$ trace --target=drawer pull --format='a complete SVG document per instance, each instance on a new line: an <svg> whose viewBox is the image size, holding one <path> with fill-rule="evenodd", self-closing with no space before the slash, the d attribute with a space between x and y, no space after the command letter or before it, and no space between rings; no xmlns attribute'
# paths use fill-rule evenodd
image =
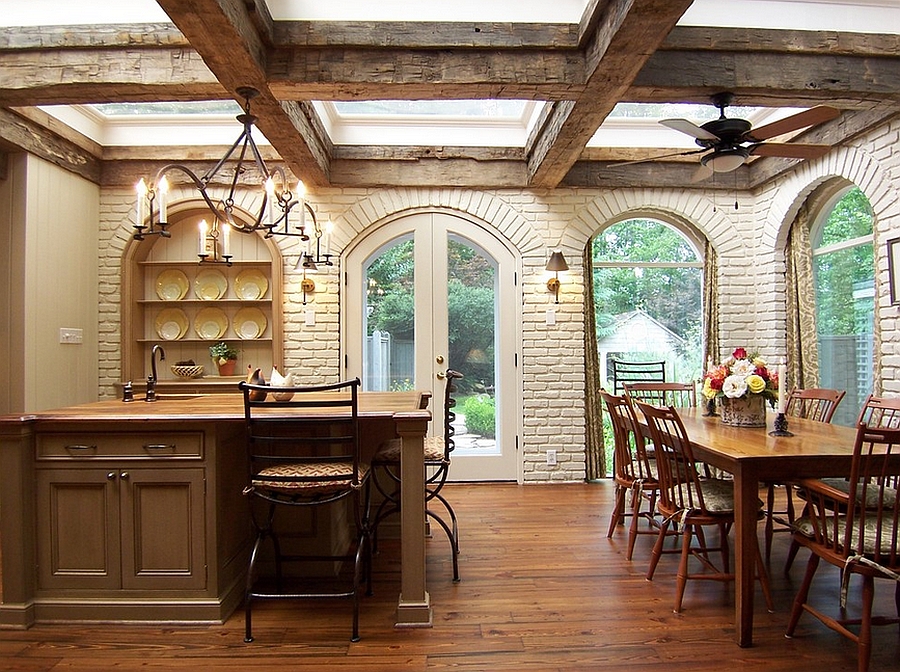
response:
<svg viewBox="0 0 900 672"><path fill-rule="evenodd" d="M116 477L116 473L114 472L109 472L106 477L109 480L114 480Z"/></svg>
<svg viewBox="0 0 900 672"><path fill-rule="evenodd" d="M154 450L175 450L175 444L144 444L144 449L149 451Z"/></svg>
<svg viewBox="0 0 900 672"><path fill-rule="evenodd" d="M97 445L76 444L66 445L66 450L75 451L80 451L97 450Z"/></svg>

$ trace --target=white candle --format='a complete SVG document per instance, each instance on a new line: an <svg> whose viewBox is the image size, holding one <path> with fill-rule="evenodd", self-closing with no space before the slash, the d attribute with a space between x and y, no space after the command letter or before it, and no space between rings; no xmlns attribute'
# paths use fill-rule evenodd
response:
<svg viewBox="0 0 900 672"><path fill-rule="evenodd" d="M202 256L206 256L206 245L208 226L205 219L201 220L198 226L199 232L199 237L198 241L199 245L198 255Z"/></svg>
<svg viewBox="0 0 900 672"><path fill-rule="evenodd" d="M143 225L144 215L144 204L147 193L147 186L145 181L142 177L136 185L136 189L137 195L135 216L136 220L136 225L141 226Z"/></svg>
<svg viewBox="0 0 900 672"><path fill-rule="evenodd" d="M275 189L274 182L270 176L265 182L265 188L269 202L268 215L268 222L269 226L273 226L275 221L275 210L274 212L276 198L275 197Z"/></svg>
<svg viewBox="0 0 900 672"><path fill-rule="evenodd" d="M158 186L159 208L159 219L160 223L167 223L167 194L169 187L167 180L164 175L160 180Z"/></svg>
<svg viewBox="0 0 900 672"><path fill-rule="evenodd" d="M226 257L230 256L230 238L231 226L227 223L223 223L222 227L223 249L223 256Z"/></svg>
<svg viewBox="0 0 900 672"><path fill-rule="evenodd" d="M778 382L778 403L777 412L782 415L785 411L785 389L786 367L784 363L780 363L777 368Z"/></svg>
<svg viewBox="0 0 900 672"><path fill-rule="evenodd" d="M305 186L301 179L297 183L296 191L300 213L300 221L299 228L305 232L305 217L306 219L305 197L306 191Z"/></svg>
<svg viewBox="0 0 900 672"><path fill-rule="evenodd" d="M711 372L713 369L713 360L712 356L708 356L707 363L707 372Z"/></svg>
<svg viewBox="0 0 900 672"><path fill-rule="evenodd" d="M325 228L325 255L330 255L331 251L331 238L334 227L333 223L330 219L326 221Z"/></svg>

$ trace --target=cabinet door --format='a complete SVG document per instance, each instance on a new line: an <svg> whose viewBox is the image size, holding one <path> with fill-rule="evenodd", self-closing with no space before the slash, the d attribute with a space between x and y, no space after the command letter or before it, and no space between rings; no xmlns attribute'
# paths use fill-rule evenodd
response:
<svg viewBox="0 0 900 672"><path fill-rule="evenodd" d="M136 590L201 590L206 587L207 577L205 538L205 494L204 470L200 468L154 469L138 468L134 469L120 469L118 475L122 506L121 512L122 588Z"/></svg>
<svg viewBox="0 0 900 672"><path fill-rule="evenodd" d="M121 583L120 566L120 552L119 491L116 471L89 469L38 469L37 474L37 524L38 584L40 589L118 589Z"/></svg>

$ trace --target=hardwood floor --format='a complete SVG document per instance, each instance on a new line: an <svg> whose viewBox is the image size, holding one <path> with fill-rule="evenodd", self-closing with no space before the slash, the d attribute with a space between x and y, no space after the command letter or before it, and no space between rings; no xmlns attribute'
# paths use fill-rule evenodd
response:
<svg viewBox="0 0 900 672"><path fill-rule="evenodd" d="M612 483L555 485L447 485L444 491L454 503L460 519L462 582L452 584L448 543L440 529L428 543L429 587L434 605L434 628L396 631L392 626L398 588L398 569L391 541L383 541L376 563L376 595L363 600L360 643L350 644L350 605L343 601L262 603L254 612L255 643L244 644L242 612L235 613L223 626L157 627L130 625L38 625L26 631L0 631L0 670L301 670L409 671L453 669L459 671L538 670L544 672L579 670L744 670L791 671L856 669L856 647L806 614L793 640L783 637L790 604L807 562L802 553L787 578L782 570L789 535L776 534L771 572L777 613L767 613L757 592L754 647L742 650L734 642L732 587L710 582L689 582L681 616L672 612L677 555L664 557L652 583L644 579L652 538L639 536L633 562L625 561L626 536L621 528L611 541L605 536L612 499ZM900 638L895 628L878 628L871 671L895 670L900 656ZM814 588L819 604L838 604L838 573L823 565ZM894 609L892 584L880 581L876 608L889 614ZM858 605L858 591L851 586L850 612Z"/></svg>

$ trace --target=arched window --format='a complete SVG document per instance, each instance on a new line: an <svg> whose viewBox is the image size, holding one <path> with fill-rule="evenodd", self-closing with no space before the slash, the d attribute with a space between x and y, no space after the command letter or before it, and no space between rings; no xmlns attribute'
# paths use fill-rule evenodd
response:
<svg viewBox="0 0 900 672"><path fill-rule="evenodd" d="M608 382L608 362L614 357L631 361L666 360L666 380L687 381L698 378L701 371L702 345L702 259L695 246L686 235L671 225L655 219L637 218L618 222L596 235L592 243L594 298L601 381Z"/></svg>
<svg viewBox="0 0 900 672"><path fill-rule="evenodd" d="M866 397L873 389L874 365L874 324L875 302L873 228L874 218L870 204L860 189L851 187L840 192L825 205L811 231L816 314L816 325L819 360L819 385L823 387L846 390L847 394L832 422L852 426Z"/></svg>

